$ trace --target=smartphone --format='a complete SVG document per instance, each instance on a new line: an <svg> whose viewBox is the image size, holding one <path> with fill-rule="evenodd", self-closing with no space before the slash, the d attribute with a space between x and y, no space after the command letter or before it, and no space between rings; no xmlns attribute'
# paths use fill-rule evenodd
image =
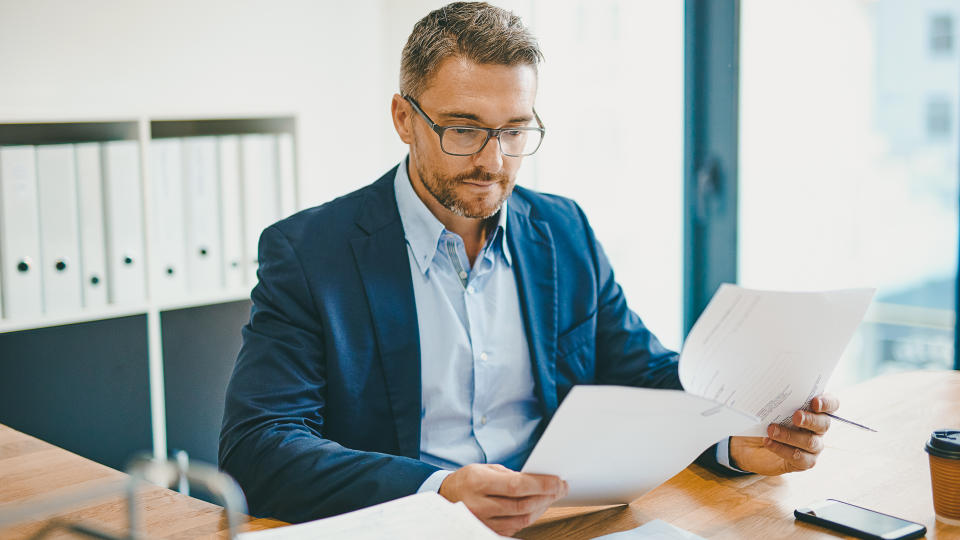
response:
<svg viewBox="0 0 960 540"><path fill-rule="evenodd" d="M797 520L813 523L830 529L860 538L875 540L894 540L918 538L926 534L926 527L923 525L833 499L827 499L795 510L794 514Z"/></svg>

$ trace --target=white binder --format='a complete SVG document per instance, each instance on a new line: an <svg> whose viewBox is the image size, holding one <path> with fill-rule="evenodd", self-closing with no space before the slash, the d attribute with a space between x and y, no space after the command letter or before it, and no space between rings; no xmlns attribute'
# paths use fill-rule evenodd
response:
<svg viewBox="0 0 960 540"><path fill-rule="evenodd" d="M217 140L213 137L192 137L183 139L184 191L185 196L187 243L187 278L188 290L193 293L209 293L223 288L223 256L221 247L220 230L219 180L217 168Z"/></svg>
<svg viewBox="0 0 960 540"><path fill-rule="evenodd" d="M239 139L235 136L224 136L219 139L218 149L220 180L221 226L223 245L223 268L225 289L238 292L248 281L243 277L247 266L242 263L246 259L244 255L240 171Z"/></svg>
<svg viewBox="0 0 960 540"><path fill-rule="evenodd" d="M103 176L105 195L105 218L107 245L108 292L110 302L119 305L136 304L146 299L143 210L139 148L138 141L124 140L104 143L102 149Z"/></svg>
<svg viewBox="0 0 960 540"><path fill-rule="evenodd" d="M184 221L184 196L182 172L183 168L181 156L181 140L176 138L151 140L150 145L151 202L152 211L151 244L155 248L151 253L150 270L152 299L160 301L171 301L185 296L187 291L186 241Z"/></svg>
<svg viewBox="0 0 960 540"><path fill-rule="evenodd" d="M241 135L241 170L244 204L244 218L245 250L247 268L246 277L250 286L257 283L257 253L259 237L262 231L278 219L280 214L280 202L278 184L277 146L275 136L266 134Z"/></svg>
<svg viewBox="0 0 960 540"><path fill-rule="evenodd" d="M78 207L74 146L67 144L37 146L36 151L40 230L41 258L43 264L44 314L59 314L77 312L82 308Z"/></svg>
<svg viewBox="0 0 960 540"><path fill-rule="evenodd" d="M8 319L22 319L41 316L42 312L42 269L40 248L35 148L31 146L0 147L0 248L0 256L4 317Z"/></svg>
<svg viewBox="0 0 960 540"><path fill-rule="evenodd" d="M102 177L100 161L100 145L95 142L75 145L78 211L79 222L81 285L83 305L86 308L96 308L107 305L107 292Z"/></svg>
<svg viewBox="0 0 960 540"><path fill-rule="evenodd" d="M295 158L293 136L288 133L277 134L277 149L279 178L280 200L281 217L286 217L293 214L297 210L296 195L296 175Z"/></svg>

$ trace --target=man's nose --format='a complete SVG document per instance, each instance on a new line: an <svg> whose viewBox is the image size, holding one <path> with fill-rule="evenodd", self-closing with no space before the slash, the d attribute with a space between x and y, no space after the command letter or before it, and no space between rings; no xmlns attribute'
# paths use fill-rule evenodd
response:
<svg viewBox="0 0 960 540"><path fill-rule="evenodd" d="M501 172L503 165L503 155L500 150L499 140L495 137L491 137L481 151L474 155L474 160L476 165L490 172Z"/></svg>

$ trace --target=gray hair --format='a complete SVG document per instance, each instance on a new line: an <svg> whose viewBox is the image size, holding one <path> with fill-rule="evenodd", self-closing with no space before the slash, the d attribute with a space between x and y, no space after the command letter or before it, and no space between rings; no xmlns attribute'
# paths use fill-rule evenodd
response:
<svg viewBox="0 0 960 540"><path fill-rule="evenodd" d="M415 24L402 53L399 86L401 94L417 98L422 94L441 62L450 57L461 57L480 64L494 64L512 66L524 64L537 67L543 56L535 37L523 24L520 17L510 12L483 2L454 2L431 12Z"/></svg>

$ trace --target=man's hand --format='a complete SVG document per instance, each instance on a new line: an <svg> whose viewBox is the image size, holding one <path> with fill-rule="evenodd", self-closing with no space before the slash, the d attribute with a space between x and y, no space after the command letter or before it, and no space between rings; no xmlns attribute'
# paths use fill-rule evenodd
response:
<svg viewBox="0 0 960 540"><path fill-rule="evenodd" d="M834 413L839 407L839 402L834 396L822 395L811 400L811 411L796 411L791 419L795 427L787 428L773 424L767 427L768 437L730 437L730 454L732 465L743 470L770 476L810 469L815 465L818 456L824 447L822 435L827 431L830 425L830 418L823 413Z"/></svg>
<svg viewBox="0 0 960 540"><path fill-rule="evenodd" d="M500 465L470 464L456 471L445 478L439 489L439 494L452 502L463 502L481 521L498 534L510 536L532 523L554 502L568 493L568 484L556 476L528 474L510 470Z"/></svg>

